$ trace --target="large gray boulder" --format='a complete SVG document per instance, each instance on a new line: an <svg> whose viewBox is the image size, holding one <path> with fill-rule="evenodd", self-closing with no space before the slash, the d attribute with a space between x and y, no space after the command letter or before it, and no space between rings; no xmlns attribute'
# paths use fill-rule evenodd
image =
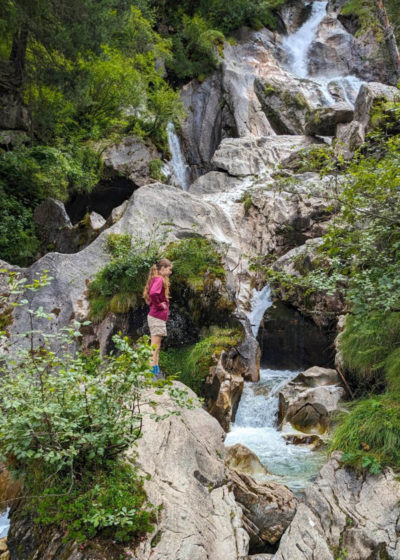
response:
<svg viewBox="0 0 400 560"><path fill-rule="evenodd" d="M229 468L241 473L250 475L257 480L264 481L268 474L268 470L261 462L255 453L242 444L238 443L231 446L226 447L226 456L225 460L226 464Z"/></svg>
<svg viewBox="0 0 400 560"><path fill-rule="evenodd" d="M266 544L275 544L280 538L294 517L297 505L297 500L293 493L285 486L274 482L257 482L249 475L231 468L228 474L236 501L242 507L246 529L250 536L250 547L259 547Z"/></svg>
<svg viewBox="0 0 400 560"><path fill-rule="evenodd" d="M279 394L279 423L283 424L289 422L295 429L308 434L320 434L325 432L329 426L332 414L340 408L340 404L345 394L336 370L318 367L313 367L301 373L289 383L282 388Z"/></svg>
<svg viewBox="0 0 400 560"><path fill-rule="evenodd" d="M335 152L347 159L351 159L356 149L364 142L367 132L373 128L374 124L371 118L374 108L376 108L382 103L395 101L400 99L400 92L396 87L374 82L362 84L355 103L354 112L354 120L347 124L339 124L337 128L335 148Z"/></svg>
<svg viewBox="0 0 400 560"><path fill-rule="evenodd" d="M381 559L400 560L400 541L398 521L400 514L400 485L390 468L378 475L358 475L354 470L342 467L340 463L340 454L335 453L327 464L322 468L316 481L312 486L306 489L304 500L299 504L295 517L281 540L278 552L273 556L273 560L335 560L340 557L350 560L376 560Z"/></svg>
<svg viewBox="0 0 400 560"><path fill-rule="evenodd" d="M281 163L295 152L319 143L311 137L296 135L282 135L280 136L236 138L231 138L223 140L214 155L212 161L214 169L224 171L231 175L236 177L257 176L271 173Z"/></svg>
<svg viewBox="0 0 400 560"><path fill-rule="evenodd" d="M398 88L380 83L371 82L373 83L363 84L360 89L355 105L354 112L354 119L362 124L368 129L371 121L371 112L376 105L382 102L391 102L400 99L400 92Z"/></svg>
<svg viewBox="0 0 400 560"><path fill-rule="evenodd" d="M228 486L223 458L224 452L223 442L224 432L215 419L198 406L192 410L182 410L181 416L172 416L158 423L145 413L154 412L150 406L145 412L143 436L138 443L138 463L144 472L152 477L144 485L149 499L154 505L163 507L154 534L136 547L135 554L136 560L162 560L166 558L202 560L209 558L223 558L237 560L246 558L248 547L248 537L243 528L242 514ZM168 394L157 397L156 414L162 414L175 409Z"/></svg>
<svg viewBox="0 0 400 560"><path fill-rule="evenodd" d="M274 79L272 75L268 80L257 79L255 82L255 91L260 101L263 110L277 134L305 134L307 120L313 108L308 98L305 94L304 89L299 80L295 80L288 76L283 81L281 76Z"/></svg>
<svg viewBox="0 0 400 560"><path fill-rule="evenodd" d="M187 113L187 117L181 127L182 145L190 168L193 179L210 169L210 161L224 134L226 135L225 129L231 129L229 135L236 135L234 131L234 125L227 112L222 106L222 79L220 73L216 72L200 83L196 79L182 88L181 97Z"/></svg>
<svg viewBox="0 0 400 560"><path fill-rule="evenodd" d="M356 37L349 33L338 18L340 6L335 10L330 11L319 25L315 40L308 51L309 63L309 72L311 76L339 76L354 75L366 81L378 81L384 83L391 82L393 78L392 71L387 61L385 46L377 38L371 29L361 35Z"/></svg>
<svg viewBox="0 0 400 560"><path fill-rule="evenodd" d="M342 102L340 102L331 106L319 108L313 111L306 126L306 133L310 135L335 136L338 123L339 124L348 123L353 120L354 110L350 104Z"/></svg>
<svg viewBox="0 0 400 560"><path fill-rule="evenodd" d="M117 144L110 145L102 154L102 158L106 169L106 173L111 176L116 175L121 175L127 177L137 186L142 186L152 182L149 164L152 160L160 159L160 155L156 148L150 143L146 144L141 140L136 137L125 137Z"/></svg>
<svg viewBox="0 0 400 560"><path fill-rule="evenodd" d="M223 192L233 190L240 187L243 182L239 179L231 176L226 173L219 171L211 171L201 176L192 183L189 188L189 192L196 195L201 195L206 194Z"/></svg>

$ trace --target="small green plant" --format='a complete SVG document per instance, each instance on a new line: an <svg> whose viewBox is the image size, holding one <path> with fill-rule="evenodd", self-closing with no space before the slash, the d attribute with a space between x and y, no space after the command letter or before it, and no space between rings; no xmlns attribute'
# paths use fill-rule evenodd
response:
<svg viewBox="0 0 400 560"><path fill-rule="evenodd" d="M240 202L242 202L245 212L246 217L247 216L250 210L250 209L253 205L253 201L252 197L250 193L244 192L240 199Z"/></svg>
<svg viewBox="0 0 400 560"><path fill-rule="evenodd" d="M150 176L154 179L160 182L166 182L166 178L162 171L163 164L162 160L158 159L157 159L149 161L149 166Z"/></svg>

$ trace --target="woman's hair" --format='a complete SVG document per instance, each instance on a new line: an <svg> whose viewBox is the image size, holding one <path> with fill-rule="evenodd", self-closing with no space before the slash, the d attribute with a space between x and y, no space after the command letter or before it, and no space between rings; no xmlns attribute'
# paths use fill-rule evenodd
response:
<svg viewBox="0 0 400 560"><path fill-rule="evenodd" d="M143 291L143 297L148 305L150 302L149 296L149 292L151 280L155 277L160 275L159 273L161 268L170 266L172 264L170 260L165 258L161 259L155 264L151 267L145 287ZM168 301L169 300L170 294L170 287L169 278L162 276L165 291L165 295Z"/></svg>

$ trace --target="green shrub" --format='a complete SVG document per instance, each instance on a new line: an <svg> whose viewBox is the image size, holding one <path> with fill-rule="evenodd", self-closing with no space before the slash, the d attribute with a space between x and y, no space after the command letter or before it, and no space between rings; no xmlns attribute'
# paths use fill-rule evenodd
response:
<svg viewBox="0 0 400 560"><path fill-rule="evenodd" d="M90 285L89 298L91 309L91 316L93 320L101 320L109 310L118 313L125 313L131 308L135 306L137 301L140 300L151 266L160 259L160 248L157 241L151 241L147 244L138 241L133 243L130 235L111 234L107 241L107 248L113 257L110 263L100 271Z"/></svg>
<svg viewBox="0 0 400 560"><path fill-rule="evenodd" d="M179 79L187 80L193 78L203 79L217 67L218 63L218 56L217 45L222 44L224 37L222 33L214 29L210 28L206 20L198 15L196 15L192 18L184 14L180 32L174 38L174 57L170 64L170 68Z"/></svg>
<svg viewBox="0 0 400 560"><path fill-rule="evenodd" d="M170 244L166 250L166 255L174 264L174 269L173 278L186 283L195 290L204 288L204 274L207 273L215 278L221 279L225 279L225 271L222 265L222 259L217 244L212 241L203 238L195 237L182 240L178 242Z"/></svg>
<svg viewBox="0 0 400 560"><path fill-rule="evenodd" d="M353 374L358 391L375 389L384 386L384 374L389 356L400 343L400 318L398 313L382 312L375 312L365 316L348 316L346 323L346 327L340 339L340 347L346 368Z"/></svg>
<svg viewBox="0 0 400 560"><path fill-rule="evenodd" d="M219 288L214 286L215 280L224 281L225 277L221 256L215 244L203 238L189 238L169 245L161 255L161 249L163 242L160 238L144 243L137 240L132 243L128 235L110 234L107 243L107 248L113 257L110 263L98 273L90 286L89 297L91 308L91 316L93 320L101 320L109 310L118 313L125 313L130 309L143 302L142 293L151 266L163 256L174 262L174 271L171 281L171 295L173 300L190 309L194 320L202 324L211 324L217 314L222 316L233 311L233 303L220 294Z"/></svg>
<svg viewBox="0 0 400 560"><path fill-rule="evenodd" d="M166 178L162 171L163 164L162 160L158 159L157 159L149 161L149 166L150 176L154 179L160 182L166 182Z"/></svg>
<svg viewBox="0 0 400 560"><path fill-rule="evenodd" d="M133 346L126 337L114 336L115 353L101 357L99 351L83 353L76 349L82 328L89 324L74 321L72 325L50 335L37 329L38 324L45 319L51 320L55 317L40 308L26 310L31 321L28 329L19 335L30 342L28 347L13 348L15 343L2 336L1 342L7 347L0 362L0 458L15 476L22 479L25 499L22 512L29 512L34 520L42 525L55 524L68 529L64 538L81 541L100 534L123 542L152 530L155 510L147 501L143 488L143 479L134 466L121 457L122 452L133 445L141 433L142 420L141 405L147 401L143 395L153 384L153 377L149 370L149 360L152 350L146 338ZM8 294L0 294L0 306L25 306L28 300L20 299L25 290L37 291L51 280L45 273L29 284L16 273L5 274ZM186 393L167 385L171 397L181 406L191 406Z"/></svg>
<svg viewBox="0 0 400 560"><path fill-rule="evenodd" d="M331 450L338 449L344 452L342 460L350 465L360 468L367 468L374 473L378 472L383 465L390 465L396 468L400 468L400 403L397 395L386 394L354 403L350 408L350 413L342 417L339 427L335 431L331 445Z"/></svg>
<svg viewBox="0 0 400 560"><path fill-rule="evenodd" d="M40 243L36 235L33 222L33 214L31 209L25 206L14 197L7 194L0 188L0 258L10 263L22 266L26 266L31 264L40 245Z"/></svg>

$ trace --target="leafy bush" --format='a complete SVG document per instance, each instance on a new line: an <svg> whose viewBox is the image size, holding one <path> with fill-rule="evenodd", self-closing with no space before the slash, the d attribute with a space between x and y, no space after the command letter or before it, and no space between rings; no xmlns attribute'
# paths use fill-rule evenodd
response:
<svg viewBox="0 0 400 560"><path fill-rule="evenodd" d="M75 349L82 329L88 324L76 322L51 335L38 331L36 321L54 317L41 308L29 311L31 328L19 336L29 340L28 347L16 351L6 337L1 337L1 343L8 347L0 362L0 457L14 474L23 479L25 503L24 509L30 511L37 523L67 525L68 531L67 538L83 540L99 533L124 541L151 530L155 511L147 501L143 488L141 476L135 467L121 460L121 452L132 446L141 434L143 391L152 385L152 375L149 370L149 359L152 351L146 339L132 346L127 338L113 337L116 353L101 357L98 351L86 354ZM17 301L25 289L36 291L50 281L46 274L29 285L14 272L6 277L13 305L26 305L27 300ZM171 386L170 393L177 402L185 404L185 393ZM10 297L1 295L0 304L8 306ZM53 349L54 343L58 343L58 352ZM38 333L41 341L37 343Z"/></svg>
<svg viewBox="0 0 400 560"><path fill-rule="evenodd" d="M15 198L5 193L0 186L0 258L10 263L22 266L26 266L30 264L39 248L40 243L36 236L34 228L32 210L24 205Z"/></svg>
<svg viewBox="0 0 400 560"><path fill-rule="evenodd" d="M203 288L204 282L204 274L207 273L216 278L225 279L225 271L222 265L221 255L216 243L206 239L197 237L185 239L169 245L166 250L166 254L167 258L174 262L174 278L179 281L183 281L189 285L194 289Z"/></svg>
<svg viewBox="0 0 400 560"><path fill-rule="evenodd" d="M217 45L222 44L224 37L222 33L209 27L207 21L198 15L191 18L184 14L181 31L174 38L174 59L170 62L170 67L179 79L186 79L197 78L201 80L217 67L218 63L217 50Z"/></svg>
<svg viewBox="0 0 400 560"><path fill-rule="evenodd" d="M150 268L160 257L160 247L158 239L152 239L147 243L137 240L132 243L131 236L125 235L111 234L107 242L107 247L112 256L112 261L98 273L90 286L89 297L92 319L100 321L110 309L116 313L126 313L140 301Z"/></svg>
<svg viewBox="0 0 400 560"><path fill-rule="evenodd" d="M161 249L165 241L165 235L155 231L154 238L146 241L138 240L131 241L129 236L111 234L106 245L112 256L111 262L98 273L90 286L89 298L91 306L91 316L93 320L101 320L109 310L118 313L125 313L143 302L141 296L151 266L163 256L174 262L174 271L172 279L172 299L181 303L187 307L193 304L192 315L195 321L204 318L205 325L213 321L213 312L223 313L232 311L232 302L226 301L214 287L215 279L224 280L225 274L221 261L221 256L212 242L199 238L189 238L170 244L162 253ZM198 301L202 294L208 295L203 301ZM204 313L200 310L204 306Z"/></svg>

